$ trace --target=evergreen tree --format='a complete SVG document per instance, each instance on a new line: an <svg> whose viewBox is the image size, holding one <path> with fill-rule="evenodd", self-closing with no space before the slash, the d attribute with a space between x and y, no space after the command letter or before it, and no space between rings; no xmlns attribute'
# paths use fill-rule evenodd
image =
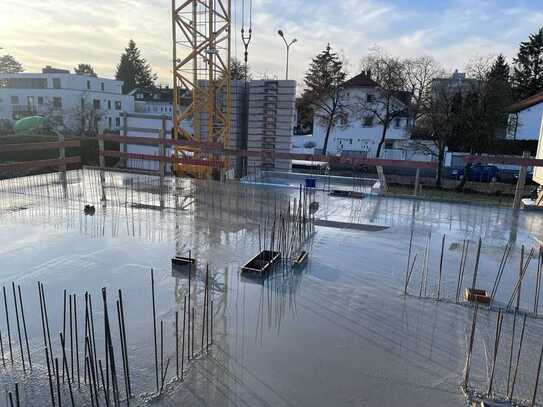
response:
<svg viewBox="0 0 543 407"><path fill-rule="evenodd" d="M140 51L133 40L130 40L128 46L125 51L121 56L120 62L117 66L115 77L118 80L123 81L123 85L122 90L125 95L137 87L146 88L154 87L154 83L157 79L156 74L153 74L151 67L141 55Z"/></svg>
<svg viewBox="0 0 543 407"><path fill-rule="evenodd" d="M81 63L76 67L74 69L74 73L78 75L86 75L94 77L98 77L94 70L94 68L89 64Z"/></svg>
<svg viewBox="0 0 543 407"><path fill-rule="evenodd" d="M505 137L507 128L508 118L508 114L507 109L514 101L512 85L511 86L510 68L503 55L499 54L486 75L486 93L485 91L487 110L487 124L489 128L494 130L495 136L500 137Z"/></svg>
<svg viewBox="0 0 543 407"><path fill-rule="evenodd" d="M490 81L502 84L506 84L509 85L510 79L510 68L503 55L501 53L496 59L490 68L487 76Z"/></svg>
<svg viewBox="0 0 543 407"><path fill-rule="evenodd" d="M543 26L537 33L531 34L528 41L521 42L519 52L517 56L514 60L515 65L514 70L514 85L518 98L522 99L534 95L543 89Z"/></svg>
<svg viewBox="0 0 543 407"><path fill-rule="evenodd" d="M333 52L329 44L325 50L316 56L312 61L304 79L305 85L305 89L303 95L304 100L314 108L315 114L315 118L326 130L323 149L323 154L326 154L330 134L333 128L337 126L345 126L347 122L347 109L343 101L342 86L346 78L346 74L343 69L343 61L341 61L337 53Z"/></svg>
<svg viewBox="0 0 543 407"><path fill-rule="evenodd" d="M0 73L5 73L9 74L14 73L18 73L23 72L23 67L13 56L9 55L2 55L4 56L0 56Z"/></svg>
<svg viewBox="0 0 543 407"><path fill-rule="evenodd" d="M232 58L230 65L230 72L231 80L251 80L252 76L251 75L249 66L242 62L236 58Z"/></svg>

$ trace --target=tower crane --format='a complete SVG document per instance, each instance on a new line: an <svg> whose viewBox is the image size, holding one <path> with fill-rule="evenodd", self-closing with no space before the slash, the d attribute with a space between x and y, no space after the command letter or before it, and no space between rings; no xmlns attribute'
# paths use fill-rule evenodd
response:
<svg viewBox="0 0 543 407"><path fill-rule="evenodd" d="M201 143L221 144L224 148L229 148L231 129L231 77L230 72L231 50L231 0L172 0L173 80L172 139L186 141L182 145L176 145L173 150L173 172L178 176L188 176L203 178L223 179L230 166L228 158L213 156L202 151Z"/></svg>

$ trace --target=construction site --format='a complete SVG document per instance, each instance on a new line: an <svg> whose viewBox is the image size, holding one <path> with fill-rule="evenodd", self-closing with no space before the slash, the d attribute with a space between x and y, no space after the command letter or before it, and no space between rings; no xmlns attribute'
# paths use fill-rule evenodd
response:
<svg viewBox="0 0 543 407"><path fill-rule="evenodd" d="M0 163L0 170L8 174L0 180L0 285L0 406L351 406L543 406L540 378L543 359L543 312L540 292L543 269L543 212L521 209L527 168L543 166L541 159L467 156L466 161L514 164L521 168L513 197L502 205L473 201L468 193L454 201L421 196L421 171L436 171L433 162L303 155L291 153L291 132L295 112L296 82L287 80L231 81L232 4L224 0L172 0L172 29L173 115L124 114L122 134L98 134L98 166L81 166L80 140L59 135L56 141L0 145L0 153L53 150L55 159ZM352 177L297 172L291 167L294 160L352 166ZM417 173L408 195L397 196L388 191L386 171L391 168L407 168ZM365 177L355 170L362 164L376 168L376 177ZM243 31L246 56L252 30Z"/></svg>

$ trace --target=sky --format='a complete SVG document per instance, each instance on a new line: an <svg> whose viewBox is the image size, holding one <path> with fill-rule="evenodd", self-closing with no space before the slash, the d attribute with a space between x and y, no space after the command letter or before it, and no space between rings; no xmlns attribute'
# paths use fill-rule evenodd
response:
<svg viewBox="0 0 543 407"><path fill-rule="evenodd" d="M312 58L329 44L345 59L347 70L351 75L358 73L361 59L373 48L378 47L397 57L433 56L447 71L461 70L473 59L492 56L502 53L510 60L516 55L519 43L543 26L543 8L540 0L450 0L253 0L252 9L253 36L249 49L249 63L253 76L283 79L285 74L285 46L276 31L282 29L288 39L297 38L298 42L291 47L290 78L301 82ZM39 72L44 65L71 69L80 62L92 64L100 76L113 77L120 55L130 39L134 40L158 76L161 84L171 84L171 0L0 0L0 54L11 54L22 63L26 72ZM240 37L243 0L232 0L234 28L232 42L232 54L243 59L243 48ZM245 0L245 9L249 9L249 0ZM250 22L246 11L246 29Z"/></svg>

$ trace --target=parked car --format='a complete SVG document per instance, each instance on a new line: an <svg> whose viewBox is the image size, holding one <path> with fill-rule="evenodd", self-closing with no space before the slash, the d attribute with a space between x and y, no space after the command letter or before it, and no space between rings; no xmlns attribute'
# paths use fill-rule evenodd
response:
<svg viewBox="0 0 543 407"><path fill-rule="evenodd" d="M497 166L491 165L476 164L468 168L467 175L467 181L476 182L500 182L500 172ZM457 178L455 179L462 180L466 176L465 169L457 169L452 171L452 175Z"/></svg>

